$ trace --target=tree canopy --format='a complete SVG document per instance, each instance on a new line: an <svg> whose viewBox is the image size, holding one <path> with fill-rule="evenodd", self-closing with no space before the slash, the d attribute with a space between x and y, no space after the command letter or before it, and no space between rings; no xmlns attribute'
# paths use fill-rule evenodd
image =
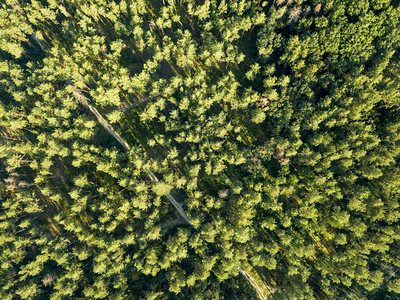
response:
<svg viewBox="0 0 400 300"><path fill-rule="evenodd" d="M400 291L400 5L394 0L166 0L1 0L0 9L0 299L398 299Z"/></svg>

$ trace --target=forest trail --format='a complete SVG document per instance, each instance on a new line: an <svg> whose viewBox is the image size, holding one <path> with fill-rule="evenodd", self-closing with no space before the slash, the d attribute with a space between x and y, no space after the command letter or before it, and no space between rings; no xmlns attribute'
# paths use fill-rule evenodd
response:
<svg viewBox="0 0 400 300"><path fill-rule="evenodd" d="M263 295L266 293L262 288L260 288L257 283L255 279L245 271L242 267L238 266L238 270L247 280L250 283L257 293L257 294L261 300L267 300L267 297ZM273 293L273 292L274 291L270 292Z"/></svg>
<svg viewBox="0 0 400 300"><path fill-rule="evenodd" d="M73 90L73 96L84 106L90 110L95 116L100 124L128 151L130 150L130 146L113 128L93 106L89 103L89 99L82 94L78 89ZM266 300L266 299L262 290L255 281L242 267L238 266L239 271L246 279L252 286L256 291L261 300ZM170 193L165 196L174 207L179 214L189 225L193 226L191 223L189 218L184 211L181 206ZM159 180L154 173L148 169L147 174L150 179L155 182L158 182ZM72 81L68 79L68 83L71 85L74 85Z"/></svg>
<svg viewBox="0 0 400 300"><path fill-rule="evenodd" d="M128 151L130 150L130 146L113 128L102 116L89 102L87 97L85 97L78 89L74 89L73 95L80 103L91 111L95 116L100 124ZM169 201L172 204L179 214L188 224L192 226L189 218L184 211L181 206L170 193L165 196ZM253 278L242 268L238 266L239 271L247 280L253 287L256 291L261 300L266 300L263 294L263 292L259 287ZM159 180L154 173L150 169L147 172L148 177L154 182L158 182ZM73 81L68 80L69 85L73 85Z"/></svg>
<svg viewBox="0 0 400 300"><path fill-rule="evenodd" d="M130 110L143 103L146 103L154 99L151 99L153 98L147 97L146 98L139 100L126 106L119 109L117 110L124 113Z"/></svg>
<svg viewBox="0 0 400 300"><path fill-rule="evenodd" d="M128 152L130 150L130 146L113 128L103 117L96 108L95 108L89 103L89 99L82 94L78 89L73 90L73 96L94 115L103 128L107 130ZM171 194L167 194L166 197L174 207L182 218L190 225L192 226L189 218L184 211L181 206ZM151 170L147 170L147 174L150 179L155 182L158 182L159 180ZM73 82L69 78L67 81L70 85L74 86Z"/></svg>

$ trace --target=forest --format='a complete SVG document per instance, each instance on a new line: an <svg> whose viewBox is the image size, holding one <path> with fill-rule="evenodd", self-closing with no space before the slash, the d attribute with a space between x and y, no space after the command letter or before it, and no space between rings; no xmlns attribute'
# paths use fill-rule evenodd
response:
<svg viewBox="0 0 400 300"><path fill-rule="evenodd" d="M316 299L400 299L400 2L396 0L0 0L0 299L153 299L250 299Z"/></svg>

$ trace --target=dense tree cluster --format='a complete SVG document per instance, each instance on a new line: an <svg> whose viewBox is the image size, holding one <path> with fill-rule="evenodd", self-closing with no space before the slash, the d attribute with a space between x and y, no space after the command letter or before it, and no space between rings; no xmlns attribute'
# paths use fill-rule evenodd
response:
<svg viewBox="0 0 400 300"><path fill-rule="evenodd" d="M389 299L396 299L400 293L400 5L394 0L2 0L0 7L0 299Z"/></svg>

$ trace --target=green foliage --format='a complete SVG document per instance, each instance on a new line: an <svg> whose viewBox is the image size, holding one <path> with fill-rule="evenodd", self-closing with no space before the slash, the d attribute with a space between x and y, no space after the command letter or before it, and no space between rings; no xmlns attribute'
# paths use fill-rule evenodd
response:
<svg viewBox="0 0 400 300"><path fill-rule="evenodd" d="M400 7L394 0L331 0L327 1L279 0L272 1L216 0L149 1L5 0L0 5L0 277L0 299L254 299L262 297L270 299L395 299L399 296L400 144ZM104 118L94 118L93 108Z"/></svg>
<svg viewBox="0 0 400 300"><path fill-rule="evenodd" d="M164 182L159 182L155 184L153 188L154 193L159 196L164 196L168 194L169 194L173 187L173 186Z"/></svg>

